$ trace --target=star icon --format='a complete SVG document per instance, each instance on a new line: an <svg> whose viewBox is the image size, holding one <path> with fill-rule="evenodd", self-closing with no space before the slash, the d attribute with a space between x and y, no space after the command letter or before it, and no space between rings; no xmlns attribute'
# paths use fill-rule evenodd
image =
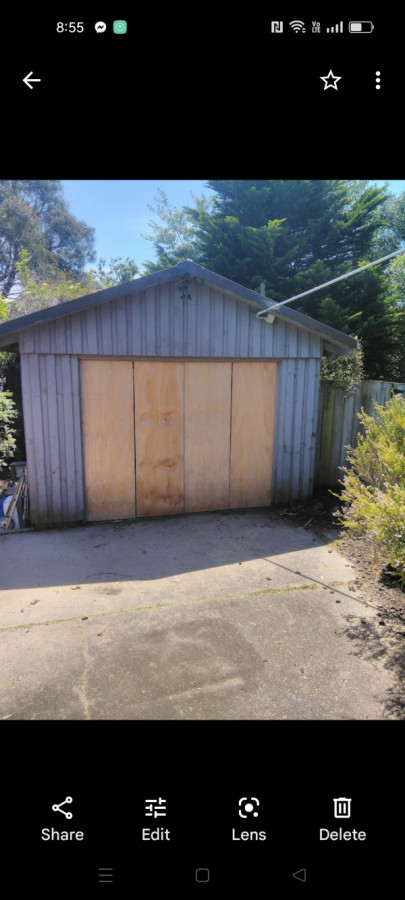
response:
<svg viewBox="0 0 405 900"><path fill-rule="evenodd" d="M338 91L337 83L341 78L341 76L335 76L330 68L328 76L319 76L324 82L324 90L327 90L329 88L333 88Z"/></svg>

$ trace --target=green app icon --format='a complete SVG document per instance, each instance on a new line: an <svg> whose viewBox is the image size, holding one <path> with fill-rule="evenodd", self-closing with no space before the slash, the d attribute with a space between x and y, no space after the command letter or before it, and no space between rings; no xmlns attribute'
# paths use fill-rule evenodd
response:
<svg viewBox="0 0 405 900"><path fill-rule="evenodd" d="M123 34L127 32L127 22L124 20L115 20L113 23L113 32L116 34Z"/></svg>

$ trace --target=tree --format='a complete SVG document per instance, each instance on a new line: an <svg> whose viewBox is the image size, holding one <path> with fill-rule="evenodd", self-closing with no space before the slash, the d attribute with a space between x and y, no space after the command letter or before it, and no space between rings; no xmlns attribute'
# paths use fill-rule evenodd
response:
<svg viewBox="0 0 405 900"><path fill-rule="evenodd" d="M166 192L158 187L158 195L155 199L156 206L147 205L150 212L160 218L160 223L152 219L148 223L153 232L152 236L148 235L142 235L152 242L158 258L157 262L147 261L144 265L145 275L172 266L191 257L195 262L199 253L196 246L196 241L198 229L188 208L184 207L180 210L170 206ZM196 212L201 216L209 215L212 202L209 198L203 196L199 198L192 194Z"/></svg>
<svg viewBox="0 0 405 900"><path fill-rule="evenodd" d="M117 284L129 282L136 278L139 273L139 269L134 260L128 258L124 261L120 257L116 258L110 258L108 266L106 258L100 258L96 267L88 271L88 275L90 292L111 287Z"/></svg>
<svg viewBox="0 0 405 900"><path fill-rule="evenodd" d="M48 271L43 273L32 271L30 253L26 250L21 250L16 263L17 276L20 287L18 294L18 299L8 300L8 318L12 319L80 297L87 292L87 280L75 280L69 277L63 272L55 272L54 267L48 267Z"/></svg>
<svg viewBox="0 0 405 900"><path fill-rule="evenodd" d="M8 307L7 303L3 297L0 297L0 323L8 320L9 317L8 312Z"/></svg>
<svg viewBox="0 0 405 900"><path fill-rule="evenodd" d="M20 251L25 250L30 254L30 265L33 272L53 271L77 279L83 271L85 264L95 258L94 247L94 229L74 217L70 212L59 181L31 180L22 180L16 181L0 180L0 293L5 299L19 286L18 277L18 265Z"/></svg>
<svg viewBox="0 0 405 900"><path fill-rule="evenodd" d="M276 181L221 180L207 182L216 195L208 207L184 207L180 220L192 236L192 258L203 266L257 291L264 281L267 298L282 301L332 279L376 258L378 237L397 245L403 207L393 206L387 188L377 188L365 181L322 180ZM365 377L399 379L403 339L403 329L386 271L377 267L346 281L292 303L291 307L333 327L361 338L364 351ZM178 244L175 248L176 261L185 257L185 245ZM170 222L169 211L165 209L165 222ZM172 211L172 220L178 219L178 211ZM159 266L165 261L160 253Z"/></svg>
<svg viewBox="0 0 405 900"><path fill-rule="evenodd" d="M273 299L281 301L341 274L367 257L373 235L381 226L380 208L386 197L386 190L370 187L364 182L325 181L209 181L209 185L217 194L212 215L205 215L197 210L189 210L198 228L197 248L206 266L237 280L243 275L245 285L256 289L261 281L266 281L266 294ZM305 310L318 308L320 298L316 295L305 300Z"/></svg>
<svg viewBox="0 0 405 900"><path fill-rule="evenodd" d="M383 221L382 226L375 236L375 241L373 245L373 251L376 257L380 257L388 254L398 249L405 240L405 192L395 196L388 194L387 198L382 207Z"/></svg>
<svg viewBox="0 0 405 900"><path fill-rule="evenodd" d="M71 278L62 272L57 272L51 267L47 273L33 272L31 266L31 258L28 250L21 250L16 265L20 287L18 294L18 299L9 301L7 305L7 317L12 319L80 297L133 279L138 272L138 267L134 261L127 258L125 262L118 258L111 258L108 268L104 258L100 258L96 267L83 274L79 281ZM0 301L0 317L2 308Z"/></svg>

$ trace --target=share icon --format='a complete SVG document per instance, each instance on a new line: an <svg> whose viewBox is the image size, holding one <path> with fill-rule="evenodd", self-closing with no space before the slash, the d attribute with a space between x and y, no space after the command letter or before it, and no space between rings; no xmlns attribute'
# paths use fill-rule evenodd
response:
<svg viewBox="0 0 405 900"><path fill-rule="evenodd" d="M71 812L68 812L61 808L64 804L68 803L69 804L73 802L73 798L69 796L67 797L66 797L64 801L58 805L57 804L53 804L52 809L52 811L56 812L60 812L64 814L67 819L72 819L73 815Z"/></svg>

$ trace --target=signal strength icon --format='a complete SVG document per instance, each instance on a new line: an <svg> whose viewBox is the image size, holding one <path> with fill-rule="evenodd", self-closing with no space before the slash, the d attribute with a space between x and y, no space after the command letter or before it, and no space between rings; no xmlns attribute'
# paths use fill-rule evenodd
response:
<svg viewBox="0 0 405 900"><path fill-rule="evenodd" d="M341 21L342 22L336 24L335 26L327 27L326 28L326 33L343 33L343 22Z"/></svg>
<svg viewBox="0 0 405 900"><path fill-rule="evenodd" d="M305 23L299 20L293 20L293 21L289 23L290 26L297 34L298 32L305 33Z"/></svg>

